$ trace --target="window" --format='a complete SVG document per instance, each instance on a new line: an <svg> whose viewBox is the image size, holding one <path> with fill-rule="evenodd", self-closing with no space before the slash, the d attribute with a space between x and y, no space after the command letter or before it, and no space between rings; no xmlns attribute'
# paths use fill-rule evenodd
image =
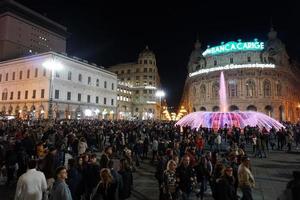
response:
<svg viewBox="0 0 300 200"><path fill-rule="evenodd" d="M135 90L137 91L134 93L139 94L139 90Z"/></svg>
<svg viewBox="0 0 300 200"><path fill-rule="evenodd" d="M114 90L114 84L113 82L111 88L112 86L112 90Z"/></svg>
<svg viewBox="0 0 300 200"><path fill-rule="evenodd" d="M114 103L114 99L111 99L111 104L113 107Z"/></svg>
<svg viewBox="0 0 300 200"><path fill-rule="evenodd" d="M152 68L149 68L149 72L152 72L153 71Z"/></svg>
<svg viewBox="0 0 300 200"><path fill-rule="evenodd" d="M80 103L81 99L81 93L78 93L78 100Z"/></svg>
<svg viewBox="0 0 300 200"><path fill-rule="evenodd" d="M82 82L82 75L80 73L78 76L78 81L81 82Z"/></svg>
<svg viewBox="0 0 300 200"><path fill-rule="evenodd" d="M147 75L145 75L144 74L143 79L147 79Z"/></svg>
<svg viewBox="0 0 300 200"><path fill-rule="evenodd" d="M12 79L13 80L15 80L15 72L13 72Z"/></svg>
<svg viewBox="0 0 300 200"><path fill-rule="evenodd" d="M99 87L99 79L96 79L96 86Z"/></svg>
<svg viewBox="0 0 300 200"><path fill-rule="evenodd" d="M41 89L41 98L44 98L45 90L43 89Z"/></svg>
<svg viewBox="0 0 300 200"><path fill-rule="evenodd" d="M149 94L152 94L152 90L149 90Z"/></svg>
<svg viewBox="0 0 300 200"><path fill-rule="evenodd" d="M72 72L70 70L68 73L68 80L72 80Z"/></svg>
<svg viewBox="0 0 300 200"><path fill-rule="evenodd" d="M149 63L152 64L152 60L149 60Z"/></svg>
<svg viewBox="0 0 300 200"><path fill-rule="evenodd" d="M143 90L143 94L147 94L147 90Z"/></svg>
<svg viewBox="0 0 300 200"><path fill-rule="evenodd" d="M91 77L88 77L88 85L92 84L91 83Z"/></svg>
<svg viewBox="0 0 300 200"><path fill-rule="evenodd" d="M8 81L8 73L6 73L6 77L5 80Z"/></svg>
<svg viewBox="0 0 300 200"><path fill-rule="evenodd" d="M26 89L25 94L25 99L28 99L28 91Z"/></svg>
<svg viewBox="0 0 300 200"><path fill-rule="evenodd" d="M219 94L219 83L218 82L214 82L212 86L212 97L214 98L218 98L219 96L218 92Z"/></svg>
<svg viewBox="0 0 300 200"><path fill-rule="evenodd" d="M144 64L147 64L147 60L144 60Z"/></svg>
<svg viewBox="0 0 300 200"><path fill-rule="evenodd" d="M17 96L18 101L21 97L21 91L18 91Z"/></svg>
<svg viewBox="0 0 300 200"><path fill-rule="evenodd" d="M140 78L140 76L136 76L136 80L139 80Z"/></svg>
<svg viewBox="0 0 300 200"><path fill-rule="evenodd" d="M96 98L95 102L98 104L99 102L99 97L97 95Z"/></svg>
<svg viewBox="0 0 300 200"><path fill-rule="evenodd" d="M19 73L19 79L22 80L22 76L23 72L21 70Z"/></svg>
<svg viewBox="0 0 300 200"><path fill-rule="evenodd" d="M147 68L144 68L144 72L147 72Z"/></svg>
<svg viewBox="0 0 300 200"><path fill-rule="evenodd" d="M232 97L236 97L237 95L237 84L235 80L229 80L228 82L228 86L229 96Z"/></svg>
<svg viewBox="0 0 300 200"><path fill-rule="evenodd" d="M136 70L136 73L139 73L140 71L138 67Z"/></svg>
<svg viewBox="0 0 300 200"><path fill-rule="evenodd" d="M246 83L246 95L249 97L251 97L255 95L255 84L253 80L248 80Z"/></svg>
<svg viewBox="0 0 300 200"><path fill-rule="evenodd" d="M218 61L214 60L214 66L217 66L217 62Z"/></svg>
<svg viewBox="0 0 300 200"><path fill-rule="evenodd" d="M104 81L104 88L107 88L107 83L108 82Z"/></svg>
<svg viewBox="0 0 300 200"><path fill-rule="evenodd" d="M32 98L35 99L36 97L36 90L33 90L33 93Z"/></svg>
<svg viewBox="0 0 300 200"><path fill-rule="evenodd" d="M28 68L27 73L27 77L29 80L30 76L30 70Z"/></svg>
<svg viewBox="0 0 300 200"><path fill-rule="evenodd" d="M269 80L265 80L263 83L263 85L264 97L268 97L271 96L271 82Z"/></svg>
<svg viewBox="0 0 300 200"><path fill-rule="evenodd" d="M46 69L43 69L43 76L46 76Z"/></svg>
<svg viewBox="0 0 300 200"><path fill-rule="evenodd" d="M233 58L230 58L230 63L233 63Z"/></svg>
<svg viewBox="0 0 300 200"><path fill-rule="evenodd" d="M59 99L59 90L55 90L55 99Z"/></svg>
<svg viewBox="0 0 300 200"><path fill-rule="evenodd" d="M139 86L140 85L139 81L136 81L136 86Z"/></svg>
<svg viewBox="0 0 300 200"><path fill-rule="evenodd" d="M38 77L38 68L35 68L35 77Z"/></svg>
<svg viewBox="0 0 300 200"><path fill-rule="evenodd" d="M71 100L71 92L67 92L67 100Z"/></svg>
<svg viewBox="0 0 300 200"><path fill-rule="evenodd" d="M55 77L58 78L60 77L60 73L59 75L58 71L55 71Z"/></svg>
<svg viewBox="0 0 300 200"><path fill-rule="evenodd" d="M10 95L10 100L13 100L13 92L11 92Z"/></svg>
<svg viewBox="0 0 300 200"><path fill-rule="evenodd" d="M2 93L2 100L7 100L8 93L7 89L4 89Z"/></svg>
<svg viewBox="0 0 300 200"><path fill-rule="evenodd" d="M2 74L0 74L0 83L2 80Z"/></svg>
<svg viewBox="0 0 300 200"><path fill-rule="evenodd" d="M124 74L124 70L121 70L121 74Z"/></svg>
<svg viewBox="0 0 300 200"><path fill-rule="evenodd" d="M249 62L251 62L251 57L249 55L247 58L248 63Z"/></svg>
<svg viewBox="0 0 300 200"><path fill-rule="evenodd" d="M104 97L104 101L103 102L105 106L106 104L106 97Z"/></svg>
<svg viewBox="0 0 300 200"><path fill-rule="evenodd" d="M149 82L149 85L152 86L152 82Z"/></svg>
<svg viewBox="0 0 300 200"><path fill-rule="evenodd" d="M87 103L90 103L90 95L87 95Z"/></svg>
<svg viewBox="0 0 300 200"><path fill-rule="evenodd" d="M127 74L130 74L131 72L131 70L129 68L127 71Z"/></svg>

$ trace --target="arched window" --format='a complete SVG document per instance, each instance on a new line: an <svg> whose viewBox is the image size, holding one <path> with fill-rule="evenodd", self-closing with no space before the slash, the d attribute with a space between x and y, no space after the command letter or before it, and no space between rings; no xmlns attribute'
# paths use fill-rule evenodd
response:
<svg viewBox="0 0 300 200"><path fill-rule="evenodd" d="M236 97L237 95L237 84L235 80L229 80L228 83L228 92L230 97Z"/></svg>
<svg viewBox="0 0 300 200"><path fill-rule="evenodd" d="M271 96L271 82L269 80L265 80L263 83L263 86L264 96L267 97Z"/></svg>
<svg viewBox="0 0 300 200"><path fill-rule="evenodd" d="M218 82L214 82L212 86L212 98L218 98L219 94L219 83Z"/></svg>
<svg viewBox="0 0 300 200"><path fill-rule="evenodd" d="M282 87L280 82L277 82L276 86L276 90L277 96L281 96L281 89Z"/></svg>
<svg viewBox="0 0 300 200"><path fill-rule="evenodd" d="M246 94L248 97L252 97L255 96L255 84L253 80L248 80L246 83Z"/></svg>
<svg viewBox="0 0 300 200"><path fill-rule="evenodd" d="M200 97L201 99L205 99L206 95L206 87L203 83L200 87Z"/></svg>

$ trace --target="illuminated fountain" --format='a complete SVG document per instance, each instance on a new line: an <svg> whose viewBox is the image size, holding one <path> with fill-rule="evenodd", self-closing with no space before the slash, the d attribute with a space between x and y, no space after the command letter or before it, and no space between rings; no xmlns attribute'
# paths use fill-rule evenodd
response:
<svg viewBox="0 0 300 200"><path fill-rule="evenodd" d="M284 126L276 120L262 113L253 111L238 111L228 112L228 108L226 90L226 86L223 72L221 72L220 79L220 88L219 92L220 100L220 108L221 112L209 112L205 111L193 112L179 120L175 125L184 126L189 126L197 129L201 126L203 127L212 128L215 130L225 127L226 123L229 129L233 126L243 128L248 125L252 127L257 126L260 128L264 127L269 130L273 127L278 130Z"/></svg>

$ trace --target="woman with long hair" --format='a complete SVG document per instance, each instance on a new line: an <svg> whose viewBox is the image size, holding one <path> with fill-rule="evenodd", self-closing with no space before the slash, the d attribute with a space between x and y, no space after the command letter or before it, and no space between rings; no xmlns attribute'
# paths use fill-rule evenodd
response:
<svg viewBox="0 0 300 200"><path fill-rule="evenodd" d="M165 200L173 200L177 199L177 189L176 174L177 162L173 160L169 160L167 164L167 167L163 175L163 185L162 183L163 191L163 196Z"/></svg>

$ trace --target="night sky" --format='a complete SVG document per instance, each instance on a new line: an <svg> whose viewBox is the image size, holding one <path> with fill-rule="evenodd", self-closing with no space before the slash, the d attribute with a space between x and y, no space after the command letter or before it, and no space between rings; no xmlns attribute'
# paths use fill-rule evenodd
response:
<svg viewBox="0 0 300 200"><path fill-rule="evenodd" d="M139 53L147 45L155 53L162 86L167 94L167 103L172 106L178 106L187 74L187 64L196 39L198 36L202 44L204 50L207 45L213 46L228 41L240 39L245 41L255 39L266 40L270 25L271 19L280 39L286 44L287 50L291 58L300 60L300 42L300 6L295 3L288 3L288 1L272 1L268 2L262 1L242 1L236 2L222 1L222 4L217 1L192 1L186 0L182 2L168 1L170 3L161 3L166 1L126 1L102 1L96 0L92 1L82 0L71 1L53 0L16 0L19 2L67 27L71 34L67 41L67 53L104 66L108 66L124 62L136 61Z"/></svg>

